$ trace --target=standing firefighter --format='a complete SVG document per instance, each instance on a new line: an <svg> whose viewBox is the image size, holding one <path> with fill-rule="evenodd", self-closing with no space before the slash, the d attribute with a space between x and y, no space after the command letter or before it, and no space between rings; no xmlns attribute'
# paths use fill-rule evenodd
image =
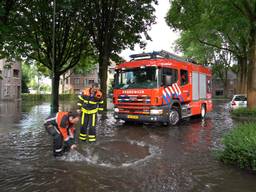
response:
<svg viewBox="0 0 256 192"><path fill-rule="evenodd" d="M82 93L83 94L79 95L79 100L77 104L80 108L81 112L81 123L79 139L83 141L87 140L91 143L96 141L96 130L97 112L99 111L103 111L103 102L102 93L98 88L98 84L93 84L91 88L85 88Z"/></svg>
<svg viewBox="0 0 256 192"><path fill-rule="evenodd" d="M76 112L59 112L49 116L45 121L44 125L48 133L52 136L53 136L53 152L54 156L60 156L65 152L70 150L76 148L75 141L75 130L74 125L79 122L80 118L80 114Z"/></svg>

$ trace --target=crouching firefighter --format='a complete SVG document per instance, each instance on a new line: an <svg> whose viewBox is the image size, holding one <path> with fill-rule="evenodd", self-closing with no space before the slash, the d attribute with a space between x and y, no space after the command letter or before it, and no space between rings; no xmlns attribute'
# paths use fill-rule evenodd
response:
<svg viewBox="0 0 256 192"><path fill-rule="evenodd" d="M97 112L99 111L103 111L103 101L102 92L98 89L98 84L94 83L91 88L85 88L82 93L82 94L78 96L79 99L77 104L79 107L81 111L81 124L79 138L82 141L87 141L91 143L96 141L96 132Z"/></svg>
<svg viewBox="0 0 256 192"><path fill-rule="evenodd" d="M53 136L53 155L55 156L59 156L63 155L63 153L70 150L70 149L74 149L76 148L75 141L75 130L74 125L80 121L80 114L76 112L59 112L49 116L45 121L44 125L47 132L52 136Z"/></svg>

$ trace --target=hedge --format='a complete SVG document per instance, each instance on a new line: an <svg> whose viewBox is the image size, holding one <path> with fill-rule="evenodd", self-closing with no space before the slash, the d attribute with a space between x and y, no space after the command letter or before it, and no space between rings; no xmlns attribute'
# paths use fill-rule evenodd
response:
<svg viewBox="0 0 256 192"><path fill-rule="evenodd" d="M246 124L241 124L236 127L230 131L227 135L224 136L222 142L224 146L224 148L218 152L218 158L223 162L229 164L235 165L239 167L244 169L248 169L253 171L256 172L256 123L244 123Z"/></svg>

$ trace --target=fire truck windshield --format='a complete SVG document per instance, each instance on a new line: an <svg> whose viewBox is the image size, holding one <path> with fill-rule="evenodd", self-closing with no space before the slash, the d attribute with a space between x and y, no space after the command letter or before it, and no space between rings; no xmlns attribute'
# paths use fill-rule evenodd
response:
<svg viewBox="0 0 256 192"><path fill-rule="evenodd" d="M142 88L156 88L158 84L157 76L158 71L157 67L141 67L139 68L133 68L122 70L118 70L115 76L115 88L123 89Z"/></svg>

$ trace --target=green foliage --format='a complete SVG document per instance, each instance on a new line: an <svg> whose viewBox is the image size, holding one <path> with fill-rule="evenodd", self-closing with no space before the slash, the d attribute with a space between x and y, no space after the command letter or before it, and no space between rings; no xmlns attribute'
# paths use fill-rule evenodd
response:
<svg viewBox="0 0 256 192"><path fill-rule="evenodd" d="M30 102L39 101L50 101L51 95L49 94L31 94L23 93L21 97L22 97L22 101L32 101Z"/></svg>
<svg viewBox="0 0 256 192"><path fill-rule="evenodd" d="M1 31L7 31L1 40L2 49L3 53L10 56L15 55L21 56L30 60L36 61L49 69L52 73L52 91L53 99L52 101L53 111L57 111L58 100L59 77L70 69L73 69L77 64L81 65L74 69L81 73L92 68L92 63L82 61L89 55L97 55L100 68L101 83L106 87L101 87L106 91L107 72L107 68L110 59L115 60L119 59L116 55L122 50L128 47L133 48L136 43L145 44L141 39L143 35L148 37L147 31L155 20L153 3L157 3L157 0L146 0L136 1L132 0L124 1L112 0L108 1L102 0L97 1L85 0L53 0L49 1L41 0L6 0L6 2L17 2L16 6L12 6L12 14L9 14L8 21L10 28L5 24ZM45 75L50 72L43 69L39 69ZM54 2L56 2L56 10L54 7ZM7 11L4 7L3 12ZM0 17L2 10L0 8Z"/></svg>
<svg viewBox="0 0 256 192"><path fill-rule="evenodd" d="M223 0L186 0L188 1L180 0L173 0L170 9L166 18L168 25L178 31L181 31L181 37L178 39L176 49L184 53L185 56L190 57L201 63L210 65L213 69L213 73L222 80L224 85L227 86L227 71L231 69L236 72L241 80L239 82L239 91L244 92L244 86L240 85L246 84L248 56L250 38L250 21L244 16L243 11L247 12L246 5L249 1L235 0L237 1ZM241 11L238 9L241 9L245 8L246 10ZM230 67L235 64L237 67ZM247 8L251 9L251 4ZM255 5L255 0L253 1Z"/></svg>
<svg viewBox="0 0 256 192"><path fill-rule="evenodd" d="M21 81L22 87L22 93L29 93L28 82L29 84L29 77L24 73L22 73L22 83Z"/></svg>
<svg viewBox="0 0 256 192"><path fill-rule="evenodd" d="M104 52L109 55L115 53L117 53L124 49L128 47L133 48L136 43L142 43L141 40L142 35L148 36L147 31L150 27L153 22L154 24L155 17L153 14L155 10L152 4L157 4L157 0L142 0L138 1L130 0L124 1L112 0L108 1L102 0L97 1L88 1L88 5L87 14L90 22L89 29L90 34L93 38L94 45L95 45L99 54L101 54Z"/></svg>
<svg viewBox="0 0 256 192"><path fill-rule="evenodd" d="M94 69L95 69L95 67L98 61L97 60L96 56L92 55L85 55L83 56L82 56L78 64L74 67L73 72L76 74L80 74L84 75L89 73L90 72Z"/></svg>
<svg viewBox="0 0 256 192"><path fill-rule="evenodd" d="M17 0L1 0L0 3L0 59L5 58L10 58L10 55L6 54L3 50L3 42L7 39L8 39L12 31L14 26L9 21L9 17L14 15L13 14L15 13L14 8L17 2Z"/></svg>
<svg viewBox="0 0 256 192"><path fill-rule="evenodd" d="M251 109L247 108L239 108L234 110L230 113L234 116L239 117L254 117L256 120L256 108Z"/></svg>
<svg viewBox="0 0 256 192"><path fill-rule="evenodd" d="M225 163L239 166L240 168L249 169L255 171L256 171L256 124L254 123L245 123L247 124L242 124L238 126L232 130L226 135L224 136L223 141L224 149L218 153L218 157L221 161Z"/></svg>
<svg viewBox="0 0 256 192"><path fill-rule="evenodd" d="M88 28L98 55L99 70L101 89L104 95L108 94L107 93L107 72L110 59L116 60L116 54L122 50L126 48L134 48L135 43L139 43L141 47L145 46L145 42L142 41L142 36L145 36L148 40L150 38L147 32L151 25L155 22L155 17L153 14L156 9L152 5L157 4L157 0L142 0L138 1L130 0L123 1L115 0L99 0L97 1L88 1L87 8L88 6L87 13L89 20L89 24ZM104 108L106 108L107 103L105 97Z"/></svg>
<svg viewBox="0 0 256 192"><path fill-rule="evenodd" d="M42 83L42 78L49 76L49 70L41 64L37 64L33 63L23 62L22 65L22 87L24 88L23 93L27 93L30 92L26 89L30 88L39 92L50 92L50 86Z"/></svg>

